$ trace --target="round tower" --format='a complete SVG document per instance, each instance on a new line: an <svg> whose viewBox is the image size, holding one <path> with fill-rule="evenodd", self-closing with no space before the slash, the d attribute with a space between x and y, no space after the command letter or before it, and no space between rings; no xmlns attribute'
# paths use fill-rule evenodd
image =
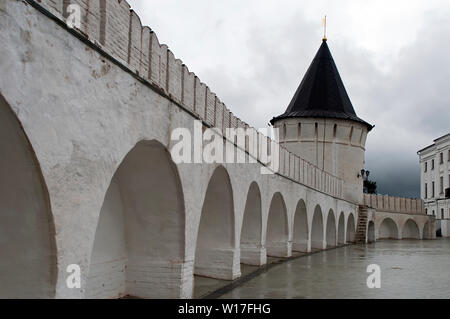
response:
<svg viewBox="0 0 450 319"><path fill-rule="evenodd" d="M366 137L374 127L358 117L354 110L325 39L324 39L321 46L304 77L285 113L271 120L272 125L279 130L279 142L290 151L330 173L344 180L343 195L345 199L357 203L363 203L363 179L360 175L364 165Z"/></svg>

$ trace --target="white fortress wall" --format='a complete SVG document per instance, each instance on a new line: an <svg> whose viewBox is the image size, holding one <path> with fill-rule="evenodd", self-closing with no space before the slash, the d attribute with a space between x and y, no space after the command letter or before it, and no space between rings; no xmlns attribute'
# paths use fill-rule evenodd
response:
<svg viewBox="0 0 450 319"><path fill-rule="evenodd" d="M259 161L254 164L174 164L169 152L174 142L170 140L173 129L184 127L194 132L194 120L202 120L203 127L246 128L247 124L233 115L224 103L164 45L148 27L142 27L138 17L125 1L88 0L82 1L21 1L9 0L0 2L0 72L1 109L10 110L20 124L10 129L20 131L30 143L20 142L35 156L36 168L43 179L37 181L44 191L55 232L50 234L56 243L56 260L49 258L44 266L55 270L56 284L49 280L55 289L46 289L42 297L73 298L93 297L110 298L131 294L143 297L189 298L193 296L194 274L231 280L240 276L240 262L263 265L267 256L290 256L293 249L304 251L335 245L342 231L347 235L349 220L358 221L358 204L342 199L344 181L280 147L279 151L280 165L278 174L261 175L264 159L261 149L256 153ZM80 5L84 13L80 29L72 33L61 22L63 9L74 3ZM68 265L80 265L82 282L81 289L69 289L66 283ZM38 2L58 18L54 21L39 11ZM400 201L398 208L417 209L417 205ZM273 149L272 141L258 132L258 137ZM235 141L223 139L224 144L236 150ZM20 219L25 206L12 208ZM18 277L27 268L15 266ZM0 288L0 296L7 296L10 290ZM2 223L4 209L0 209L0 228ZM244 146L249 157L250 144ZM339 223L343 212L345 224ZM241 238L246 239L241 250ZM0 272L0 278L9 274Z"/></svg>
<svg viewBox="0 0 450 319"><path fill-rule="evenodd" d="M209 89L162 45L148 55L157 58L142 66L118 48L108 48L122 64L129 60L133 71L125 74L123 67L69 34L66 30L24 2L10 1L2 3L1 36L2 41L0 69L5 76L0 79L0 91L20 122L35 152L46 184L55 226L57 253L57 273L56 297L120 296L125 289L150 298L152 290L157 296L192 297L196 243L203 203L211 177L220 164L180 164L176 166L182 189L185 219L182 258L169 269L162 269L163 263L152 263L130 255L126 259L130 264L134 260L146 265L147 272L136 272L148 286L135 286L129 281L123 286L123 272L116 271L119 264L113 262L97 276L97 288L104 279L113 284L112 277L118 281L107 290L95 288L90 293L89 272L99 216L108 193L116 171L128 154L133 154L142 141L153 141L168 151L171 146L170 136L172 128L187 127L193 131L194 119L199 118L206 124L246 128L246 124L235 117ZM309 230L312 226L312 213L317 206L321 207L323 221L327 220L328 212L344 211L346 215L357 214L357 205L338 199L341 182L281 148L282 174L261 175L261 164L224 164L232 190L232 210L234 215L230 222L231 247L222 258L225 268L207 264L202 266L207 275L231 279L240 275L239 265L241 256L239 245L244 210L250 185L256 181L261 193L261 237L259 243L248 251L247 263L265 264L266 235L268 215L280 213L269 210L274 194L281 193L286 209L286 244L284 249L273 253L288 256L291 252L294 214L298 201L303 199L307 204ZM68 289L66 285L67 265L80 264L82 272L82 289ZM148 83L131 74L145 68L151 65L148 71ZM117 38L112 42L106 33L105 43L126 43L118 30L114 32ZM157 44L156 36L145 28L147 33L153 47ZM132 209L125 199L121 205L128 209ZM123 1L117 12L124 14ZM134 268L129 264L128 278ZM170 232L164 232L164 236L171 238ZM112 218L114 225L121 222ZM93 23L92 18L86 27Z"/></svg>

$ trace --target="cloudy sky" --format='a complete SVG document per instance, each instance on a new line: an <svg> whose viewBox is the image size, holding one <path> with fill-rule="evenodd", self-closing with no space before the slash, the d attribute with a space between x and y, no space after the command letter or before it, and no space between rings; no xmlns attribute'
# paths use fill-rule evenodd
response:
<svg viewBox="0 0 450 319"><path fill-rule="evenodd" d="M358 0L276 0L238 0L217 1L205 0L129 0L130 4L140 16L143 24L150 26L157 34L161 43L165 43L203 82L207 84L235 114L254 127L264 128L271 118L284 112L321 43L322 33L322 16L328 15L328 44L358 116L377 126L368 137L366 156L366 168L370 170L372 179L377 180L379 193L413 197L419 196L420 180L417 151L430 144L434 139L450 132L450 17L450 3L446 0L377 0L364 1Z"/></svg>

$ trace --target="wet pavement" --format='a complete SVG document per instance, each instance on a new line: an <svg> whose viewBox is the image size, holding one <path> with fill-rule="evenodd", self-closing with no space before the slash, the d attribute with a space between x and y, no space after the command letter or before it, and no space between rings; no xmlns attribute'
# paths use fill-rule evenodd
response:
<svg viewBox="0 0 450 319"><path fill-rule="evenodd" d="M266 299L279 298L293 298L297 299L312 298L450 298L450 238L424 241L414 240L387 240L364 246L353 245L325 251L293 259L261 269L247 266L243 267L243 280L237 284L231 286L226 282L203 278L196 278L196 297L204 296L216 289L215 297L226 298L262 298ZM367 284L367 279L369 275L366 268L373 263L379 265L381 270L381 289L368 289ZM270 261L275 263L281 259Z"/></svg>

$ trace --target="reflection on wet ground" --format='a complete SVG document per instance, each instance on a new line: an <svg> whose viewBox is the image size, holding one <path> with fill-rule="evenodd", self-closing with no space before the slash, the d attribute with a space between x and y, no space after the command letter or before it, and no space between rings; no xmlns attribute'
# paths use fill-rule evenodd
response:
<svg viewBox="0 0 450 319"><path fill-rule="evenodd" d="M450 298L450 239L438 239L429 241L409 240L387 240L364 246L347 246L297 258L270 267L265 271L260 271L254 276L250 275L251 280L246 280L241 284L223 289L220 298L363 298ZM202 278L196 278L196 298L224 286L225 282ZM368 276L367 265L376 264L381 267L381 289L369 289L366 284ZM255 271L256 267L243 266L243 275L250 274Z"/></svg>

